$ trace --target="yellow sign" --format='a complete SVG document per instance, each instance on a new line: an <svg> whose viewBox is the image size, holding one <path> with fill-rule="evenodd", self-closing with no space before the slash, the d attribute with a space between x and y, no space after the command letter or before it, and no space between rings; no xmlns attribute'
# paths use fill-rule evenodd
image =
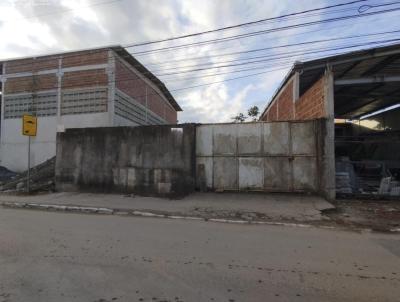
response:
<svg viewBox="0 0 400 302"><path fill-rule="evenodd" d="M23 115L23 132L22 134L26 136L36 136L37 130L37 117L30 115Z"/></svg>

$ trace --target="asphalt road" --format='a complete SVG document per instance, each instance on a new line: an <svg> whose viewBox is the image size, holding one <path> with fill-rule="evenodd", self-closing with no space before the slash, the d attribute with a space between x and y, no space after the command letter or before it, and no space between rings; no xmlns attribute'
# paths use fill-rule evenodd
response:
<svg viewBox="0 0 400 302"><path fill-rule="evenodd" d="M127 301L324 301L400 301L400 235L360 234L343 231L293 227L241 225L194 221L41 212L37 211L0 209L0 302L25 301L88 301L92 302Z"/></svg>

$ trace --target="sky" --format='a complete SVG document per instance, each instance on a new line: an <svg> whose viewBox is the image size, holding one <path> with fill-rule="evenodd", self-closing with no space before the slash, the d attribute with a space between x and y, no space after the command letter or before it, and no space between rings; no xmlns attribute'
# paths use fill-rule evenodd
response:
<svg viewBox="0 0 400 302"><path fill-rule="evenodd" d="M0 0L0 60L111 45L122 45L150 70L164 82L184 111L178 115L179 122L230 122L231 118L240 112L246 113L251 106L257 106L262 110L267 104L295 61L303 61L372 46L366 43L393 43L394 39L400 38L400 32L348 39L334 40L343 37L400 30L399 22L400 10L342 21L328 22L282 30L275 29L303 23L318 21L349 15L358 15L386 9L400 8L400 1L391 0L368 0L348 5L280 19L208 34L143 46L127 47L134 44L190 34L262 19L270 18L352 1L316 0L180 0ZM187 46L182 45L235 36L235 38L224 42ZM265 33L237 39L237 35L258 31L270 31ZM319 43L299 44L316 40L327 40Z"/></svg>

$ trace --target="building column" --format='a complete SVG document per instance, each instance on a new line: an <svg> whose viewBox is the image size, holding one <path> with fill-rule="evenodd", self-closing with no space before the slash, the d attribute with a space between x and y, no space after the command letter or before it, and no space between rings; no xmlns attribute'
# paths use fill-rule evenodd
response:
<svg viewBox="0 0 400 302"><path fill-rule="evenodd" d="M116 79L115 72L115 58L114 54L112 50L109 50L108 55L108 66L107 70L108 78L108 97L107 108L109 121L108 126L111 126L110 127L115 125L115 121L114 117L115 113L115 96L116 98L115 92L116 82L115 84Z"/></svg>
<svg viewBox="0 0 400 302"><path fill-rule="evenodd" d="M8 63L3 63L2 70L2 76L0 76L0 80L2 84L2 88L1 93L2 93L1 98L1 107L0 126L0 163L2 160L1 154L3 154L3 152L1 152L1 148L3 143L4 135L4 123L5 97L5 86L7 79L5 76L6 64Z"/></svg>
<svg viewBox="0 0 400 302"><path fill-rule="evenodd" d="M62 93L62 80L63 76L62 65L62 58L59 58L58 66L57 79L57 117L56 115L57 123L57 132L64 132L65 130L64 124L62 122L61 113Z"/></svg>
<svg viewBox="0 0 400 302"><path fill-rule="evenodd" d="M324 96L325 114L326 118L325 123L325 134L323 138L323 150L322 159L323 171L322 180L323 187L321 188L324 192L325 196L328 200L334 200L336 196L335 177L335 151L334 106L334 75L330 65L328 65L325 71L324 90Z"/></svg>

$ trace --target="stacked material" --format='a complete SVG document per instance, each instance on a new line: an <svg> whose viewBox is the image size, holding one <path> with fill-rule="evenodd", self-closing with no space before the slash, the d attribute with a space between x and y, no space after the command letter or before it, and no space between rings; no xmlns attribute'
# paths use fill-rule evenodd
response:
<svg viewBox="0 0 400 302"><path fill-rule="evenodd" d="M379 189L379 194L382 195L400 196L400 182L393 179L393 177L384 177L386 178L382 178Z"/></svg>
<svg viewBox="0 0 400 302"><path fill-rule="evenodd" d="M337 159L335 168L336 170L336 191L337 193L348 194L355 193L355 174L353 165L347 157L342 157Z"/></svg>
<svg viewBox="0 0 400 302"><path fill-rule="evenodd" d="M353 193L349 172L336 172L336 192L338 193L349 194Z"/></svg>
<svg viewBox="0 0 400 302"><path fill-rule="evenodd" d="M30 192L49 191L54 191L55 165L55 157L54 157L30 169ZM9 178L3 178L0 182L0 191L7 192L27 192L27 186L28 174L26 170L25 172L12 174L11 172Z"/></svg>

